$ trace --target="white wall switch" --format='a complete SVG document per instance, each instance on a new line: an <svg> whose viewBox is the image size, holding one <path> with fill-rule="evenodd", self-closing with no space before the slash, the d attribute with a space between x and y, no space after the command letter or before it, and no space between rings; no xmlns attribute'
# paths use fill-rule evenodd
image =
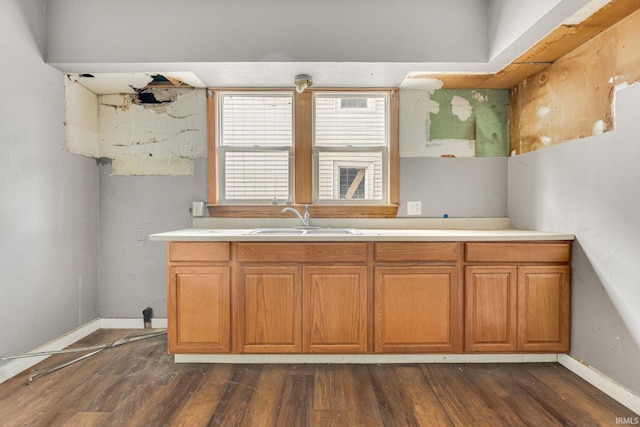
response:
<svg viewBox="0 0 640 427"><path fill-rule="evenodd" d="M201 201L197 201L192 203L192 216L196 217L200 217L204 216L205 202Z"/></svg>
<svg viewBox="0 0 640 427"><path fill-rule="evenodd" d="M421 215L421 201L408 201L407 204L407 215Z"/></svg>

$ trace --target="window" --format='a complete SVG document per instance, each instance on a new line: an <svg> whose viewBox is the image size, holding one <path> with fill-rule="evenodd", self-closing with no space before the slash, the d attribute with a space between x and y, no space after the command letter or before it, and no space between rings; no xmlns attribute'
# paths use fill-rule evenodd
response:
<svg viewBox="0 0 640 427"><path fill-rule="evenodd" d="M386 187L387 149L388 145L387 118L388 105L386 93L364 93L345 97L343 92L315 92L314 97L314 159L316 203L386 203L387 196ZM342 191L343 179L349 173L342 170L358 172L351 179L358 179L356 186L362 185L362 191L356 195L356 191Z"/></svg>
<svg viewBox="0 0 640 427"><path fill-rule="evenodd" d="M282 204L302 205L309 204L312 216L319 217L351 216L356 217L392 217L396 215L398 199L398 99L396 90L307 90L300 94L290 90L210 90L208 94L209 152L209 211L212 216L281 216Z"/></svg>
<svg viewBox="0 0 640 427"><path fill-rule="evenodd" d="M218 140L221 193L220 201L227 202L260 203L266 201L285 201L291 199L291 162L293 143L293 116L292 109L293 99L292 94L272 93L219 93L219 131Z"/></svg>

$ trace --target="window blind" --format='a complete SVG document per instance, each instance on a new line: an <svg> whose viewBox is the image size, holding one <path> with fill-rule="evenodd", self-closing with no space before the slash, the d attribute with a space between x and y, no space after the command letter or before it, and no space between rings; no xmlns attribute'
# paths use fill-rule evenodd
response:
<svg viewBox="0 0 640 427"><path fill-rule="evenodd" d="M223 200L260 202L291 199L291 185L290 160L293 143L293 124L292 97L290 93L276 94L245 93L241 94L221 94L220 100L219 119L220 134L219 141L220 165L224 171L221 186L223 190Z"/></svg>
<svg viewBox="0 0 640 427"><path fill-rule="evenodd" d="M221 144L227 146L259 146L268 147L291 146L293 129L292 122L292 98L290 94L281 95L229 94L223 94L221 102Z"/></svg>

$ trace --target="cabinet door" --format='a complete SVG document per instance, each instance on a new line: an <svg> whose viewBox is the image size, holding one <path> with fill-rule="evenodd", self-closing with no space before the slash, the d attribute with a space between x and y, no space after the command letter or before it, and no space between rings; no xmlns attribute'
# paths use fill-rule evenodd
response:
<svg viewBox="0 0 640 427"><path fill-rule="evenodd" d="M568 266L523 266L518 268L518 351L538 351L569 352L570 295L570 271Z"/></svg>
<svg viewBox="0 0 640 427"><path fill-rule="evenodd" d="M303 268L303 346L305 352L320 353L360 353L366 351L367 337L367 293L366 266L315 266Z"/></svg>
<svg viewBox="0 0 640 427"><path fill-rule="evenodd" d="M375 269L375 352L455 352L461 350L461 337L462 315L461 308L462 294L457 275L457 268L453 266L409 267L379 267Z"/></svg>
<svg viewBox="0 0 640 427"><path fill-rule="evenodd" d="M221 353L230 351L230 278L229 267L171 267L169 271L168 292L168 341L169 353Z"/></svg>
<svg viewBox="0 0 640 427"><path fill-rule="evenodd" d="M245 267L240 269L239 292L240 306L240 330L239 338L241 351L248 353L293 353L302 351L302 331L301 308L302 298L300 274L300 267Z"/></svg>
<svg viewBox="0 0 640 427"><path fill-rule="evenodd" d="M505 352L516 351L517 347L516 335L517 297L517 266L474 266L465 268L465 351Z"/></svg>

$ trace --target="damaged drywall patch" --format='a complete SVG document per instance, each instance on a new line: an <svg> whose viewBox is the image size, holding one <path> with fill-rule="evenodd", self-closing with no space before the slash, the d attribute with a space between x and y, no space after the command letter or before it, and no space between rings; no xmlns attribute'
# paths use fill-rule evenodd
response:
<svg viewBox="0 0 640 427"><path fill-rule="evenodd" d="M640 40L637 36L637 30L640 26L640 10L630 14L624 19L600 33L557 60L551 65L512 88L511 107L512 111L511 136L511 149L521 154L568 141L609 132L615 129L615 96L621 85L640 81ZM541 107L550 107L550 114L542 119L538 113ZM541 135L550 138L551 142L546 145L541 141Z"/></svg>
<svg viewBox="0 0 640 427"><path fill-rule="evenodd" d="M469 148L465 155L467 157L506 157L508 153L508 104L509 94L507 90L444 90L434 91L432 99L440 104L440 112L431 115L431 125L429 129L429 141L444 140L452 144L451 140L463 140ZM442 155L442 152L434 152L435 155ZM467 144L471 140L473 144Z"/></svg>
<svg viewBox="0 0 640 427"><path fill-rule="evenodd" d="M92 156L98 159L110 159L110 174L115 175L184 175L193 174L193 158L206 157L206 89L193 87L184 83L181 79L160 74L146 74L144 80L139 74L130 80L137 84L123 85L127 78L120 75L103 77L103 87L111 88L118 87L124 90L116 93L97 94L86 88L91 87L100 91L100 83L88 75L79 75L68 78L69 83L66 92L67 115L66 126L68 151Z"/></svg>
<svg viewBox="0 0 640 427"><path fill-rule="evenodd" d="M547 117L550 112L550 108L546 106L540 106L537 111L537 115L541 118Z"/></svg>
<svg viewBox="0 0 640 427"><path fill-rule="evenodd" d="M551 144L551 138L547 136L540 136L540 142L545 146L547 146Z"/></svg>
<svg viewBox="0 0 640 427"><path fill-rule="evenodd" d="M184 175L193 173L192 159L206 156L206 95L204 89L169 89L175 92L170 101L160 104L154 103L146 104L136 103L130 98L132 94L104 95L99 96L100 148L101 155L112 158L111 175Z"/></svg>
<svg viewBox="0 0 640 427"><path fill-rule="evenodd" d="M134 95L130 95L132 103L139 105L157 112L157 113L161 113L165 112L168 106L177 100L179 94L177 89L165 89L144 88L140 89L136 89L136 93Z"/></svg>
<svg viewBox="0 0 640 427"><path fill-rule="evenodd" d="M461 121L466 121L472 116L473 112L470 102L466 99L457 95L453 95L451 102L451 110L453 115L457 117Z"/></svg>
<svg viewBox="0 0 640 427"><path fill-rule="evenodd" d="M439 90L403 90L400 97L401 106L400 135L400 157L506 157L508 153L508 110L509 94L508 90L467 90L441 89Z"/></svg>

